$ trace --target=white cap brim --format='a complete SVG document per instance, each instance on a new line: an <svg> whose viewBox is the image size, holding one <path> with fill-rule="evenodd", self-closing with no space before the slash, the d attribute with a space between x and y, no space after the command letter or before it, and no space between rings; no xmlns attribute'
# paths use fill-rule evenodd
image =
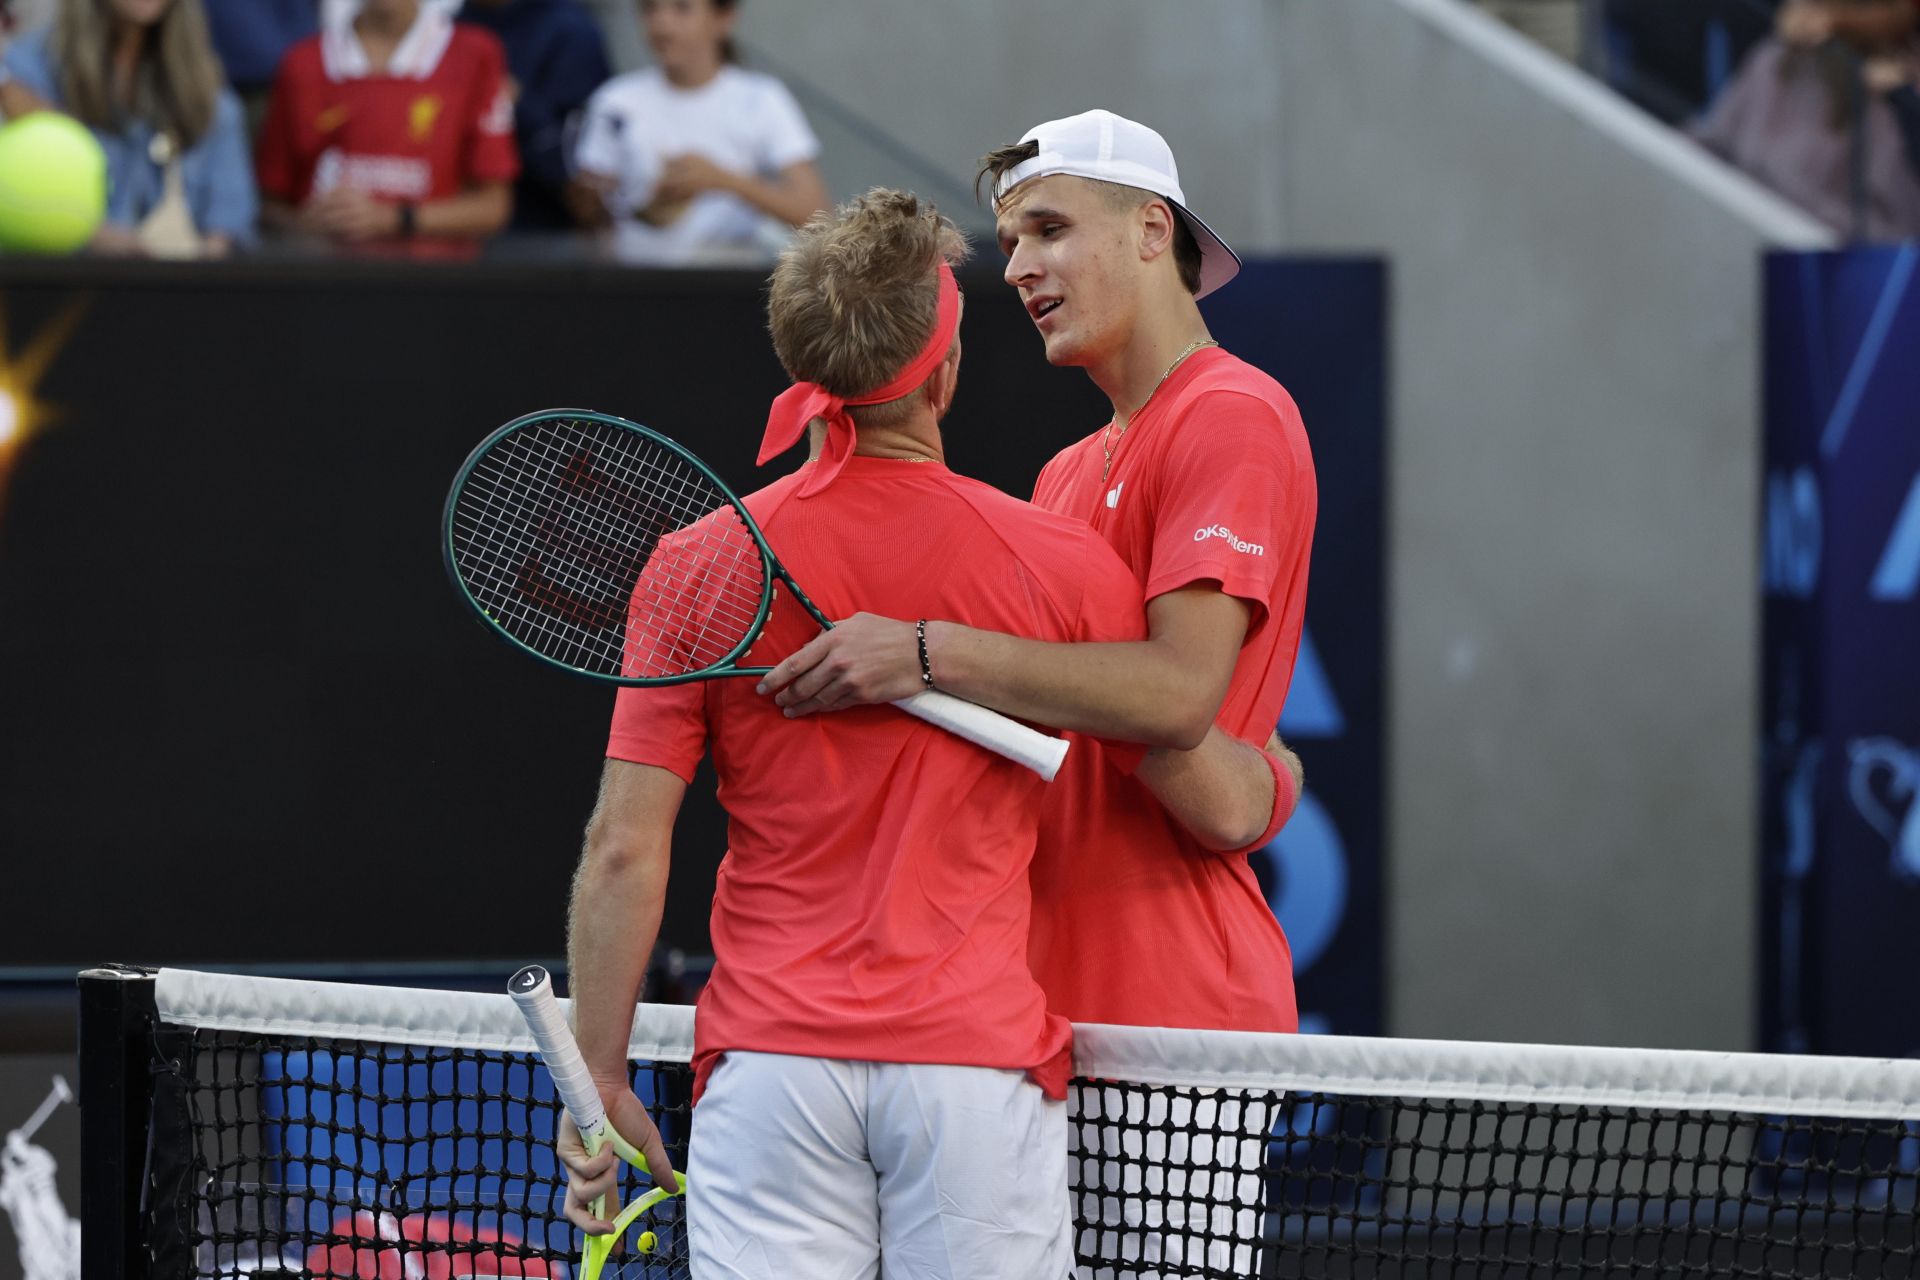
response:
<svg viewBox="0 0 1920 1280"><path fill-rule="evenodd" d="M1170 201L1175 212L1183 219L1198 245L1201 256L1200 281L1194 295L1197 300L1207 296L1232 280L1241 271L1242 263L1238 256L1202 219L1177 201Z"/></svg>

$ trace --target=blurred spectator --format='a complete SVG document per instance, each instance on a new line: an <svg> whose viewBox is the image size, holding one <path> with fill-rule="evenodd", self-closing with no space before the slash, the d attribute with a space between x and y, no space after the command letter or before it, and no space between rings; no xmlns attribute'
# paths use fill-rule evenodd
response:
<svg viewBox="0 0 1920 1280"><path fill-rule="evenodd" d="M482 239L504 228L511 214L511 185L519 171L503 50L493 34L453 22L448 5L411 0L329 0L320 33L292 47L279 69L260 142L259 170L269 225L341 241Z"/></svg>
<svg viewBox="0 0 1920 1280"><path fill-rule="evenodd" d="M504 45L515 101L515 126L523 172L515 189L514 229L564 229L576 225L564 197L569 175L568 153L579 115L592 93L612 75L601 34L590 15L574 0L467 0L457 18L491 30Z"/></svg>
<svg viewBox="0 0 1920 1280"><path fill-rule="evenodd" d="M1715 98L1749 51L1771 33L1778 0L1603 0L1601 31L1606 78L1618 91L1667 123L1678 125L1695 116Z"/></svg>
<svg viewBox="0 0 1920 1280"><path fill-rule="evenodd" d="M642 33L636 0L582 0L583 5L593 17L602 34L614 68L622 72L638 69L648 64L645 39Z"/></svg>
<svg viewBox="0 0 1920 1280"><path fill-rule="evenodd" d="M1914 97L1916 12L1910 0L1791 0L1781 9L1777 35L1755 49L1732 84L1692 132L1704 144L1838 230L1876 239L1920 237L1920 132L1920 105Z"/></svg>
<svg viewBox="0 0 1920 1280"><path fill-rule="evenodd" d="M58 0L0 0L0 32L9 36L50 24L57 9Z"/></svg>
<svg viewBox="0 0 1920 1280"><path fill-rule="evenodd" d="M656 66L617 77L592 97L576 153L577 203L584 221L614 221L623 248L637 256L670 261L713 247L765 245L826 205L826 192L815 163L819 145L792 95L776 78L737 66L731 36L737 14L734 0L642 0L641 11Z"/></svg>
<svg viewBox="0 0 1920 1280"><path fill-rule="evenodd" d="M220 256L253 240L258 209L240 102L226 85L207 32L201 0L64 0L52 25L21 35L8 46L3 59L10 83L87 124L107 152L109 182L107 215L91 246L98 252L177 257Z"/></svg>
<svg viewBox="0 0 1920 1280"><path fill-rule="evenodd" d="M205 0L212 39L230 82L248 104L263 99L270 90L282 57L295 44L318 30L318 0Z"/></svg>

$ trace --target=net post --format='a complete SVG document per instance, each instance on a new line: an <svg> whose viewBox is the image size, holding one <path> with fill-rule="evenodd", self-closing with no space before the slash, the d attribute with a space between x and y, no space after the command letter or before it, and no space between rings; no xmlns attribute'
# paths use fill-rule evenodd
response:
<svg viewBox="0 0 1920 1280"><path fill-rule="evenodd" d="M82 971L78 977L80 1002L78 1067L81 1141L82 1280L133 1280L148 1273L141 1218L151 1080L146 1045L155 1013L153 972L122 966L108 966Z"/></svg>

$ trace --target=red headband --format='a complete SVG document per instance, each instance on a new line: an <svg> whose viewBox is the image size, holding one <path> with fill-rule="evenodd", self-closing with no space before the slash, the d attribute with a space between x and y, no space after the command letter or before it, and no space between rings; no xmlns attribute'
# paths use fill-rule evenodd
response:
<svg viewBox="0 0 1920 1280"><path fill-rule="evenodd" d="M938 269L939 295L935 323L925 346L900 373L884 385L856 397L839 397L812 382L797 382L773 401L758 459L761 466L793 445L816 417L827 421L827 444L813 472L798 493L806 498L826 487L841 470L855 445L855 427L846 407L884 403L902 397L924 383L951 348L959 317L959 292L950 267L943 260Z"/></svg>

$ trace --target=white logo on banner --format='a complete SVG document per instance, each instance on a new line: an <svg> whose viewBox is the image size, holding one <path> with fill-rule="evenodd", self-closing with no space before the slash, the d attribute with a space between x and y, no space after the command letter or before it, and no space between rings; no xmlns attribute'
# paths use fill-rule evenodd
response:
<svg viewBox="0 0 1920 1280"><path fill-rule="evenodd" d="M23 1127L9 1132L0 1151L0 1208L10 1216L17 1240L25 1280L77 1280L80 1273L80 1223L67 1213L54 1182L56 1166L50 1153L28 1141L60 1104L73 1098L64 1079L55 1076L51 1093Z"/></svg>
<svg viewBox="0 0 1920 1280"><path fill-rule="evenodd" d="M1803 599L1811 597L1818 583L1822 537L1820 492L1811 470L1801 467L1789 473L1776 471L1768 476L1765 518L1765 583L1769 592Z"/></svg>
<svg viewBox="0 0 1920 1280"><path fill-rule="evenodd" d="M1849 744L1849 791L1856 810L1889 844L1894 875L1907 879L1920 879L1920 752L1890 738L1858 739Z"/></svg>
<svg viewBox="0 0 1920 1280"><path fill-rule="evenodd" d="M1871 581L1869 591L1872 598L1887 602L1910 602L1920 595L1920 473L1916 475Z"/></svg>

